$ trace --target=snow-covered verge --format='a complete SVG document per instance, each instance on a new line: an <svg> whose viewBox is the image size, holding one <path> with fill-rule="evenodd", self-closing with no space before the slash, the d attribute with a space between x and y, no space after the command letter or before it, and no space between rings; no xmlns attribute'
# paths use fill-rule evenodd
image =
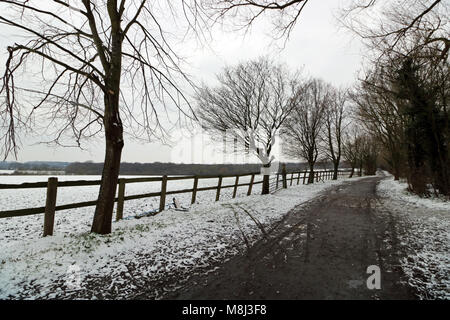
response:
<svg viewBox="0 0 450 320"><path fill-rule="evenodd" d="M0 219L0 242L7 242L16 240L35 239L42 237L43 227L43 214ZM58 211L55 213L54 235L70 235L89 231L92 223L95 206ZM0 190L0 211L12 210L45 206L46 192L45 188L37 189L6 189ZM99 190L99 186L84 186L80 187L70 187L58 188L57 195L57 205L61 205L86 201L96 200ZM159 208L159 197L152 197L125 201L123 215L125 219L148 212ZM130 183L126 185L125 196L152 192L159 192L161 188L161 182L149 182L147 183ZM11 184L18 184L26 182L46 182L49 176L0 176L0 183ZM168 180L167 191L193 188L193 179L186 180ZM181 206L190 206L192 193L184 193L166 197L166 206L170 205L172 197L176 197ZM215 199L215 190L197 192L197 203L209 203ZM100 180L101 176L58 176L59 181L84 180ZM201 179L198 184L198 188L217 186L217 179ZM221 191L220 199L232 199L233 188L228 188ZM237 189L237 197L245 196L249 187L242 186ZM222 186L235 184L235 178L224 178ZM246 183L250 182L250 176L245 176L240 179L239 183ZM261 189L261 184L254 186L253 191L256 195ZM256 176L255 181L261 181L262 177ZM120 176L124 178L131 178L140 176Z"/></svg>
<svg viewBox="0 0 450 320"><path fill-rule="evenodd" d="M431 209L437 209L450 210L450 201L442 197L443 198L430 197L432 198L423 198L418 196L407 190L408 186L406 182L402 181L394 181L391 174L386 173L393 179L387 179L380 182L380 192L388 193L389 197L392 199L398 200L410 203L412 205L419 207L425 207Z"/></svg>
<svg viewBox="0 0 450 320"><path fill-rule="evenodd" d="M423 199L406 191L407 183L395 181L390 177L380 182L377 188L377 192L381 197L383 206L394 215L397 221L394 231L402 248L406 251L407 257L401 260L401 266L407 278L409 285L415 288L421 299L450 299L450 202L446 202L440 199Z"/></svg>
<svg viewBox="0 0 450 320"><path fill-rule="evenodd" d="M317 196L320 192L347 179L310 185L300 185L281 190L273 195L257 195L221 201L214 203L193 205L187 213L168 209L155 216L138 219L123 220L114 224L113 233L107 236L100 236L87 233L65 234L30 240L15 240L2 244L0 255L0 298L13 299L21 298L30 299L72 298L101 299L107 298L124 299L135 298L136 291L145 292L144 298L161 298L168 289L160 286L149 287L149 283L157 283L171 277L176 277L176 281L181 282L194 272L245 250L244 237L251 243L262 237L261 226L265 228L280 220L290 209Z"/></svg>

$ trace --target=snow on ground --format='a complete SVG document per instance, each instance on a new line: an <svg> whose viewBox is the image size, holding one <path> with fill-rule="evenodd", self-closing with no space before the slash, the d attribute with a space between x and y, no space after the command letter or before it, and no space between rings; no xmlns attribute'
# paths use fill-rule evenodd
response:
<svg viewBox="0 0 450 320"><path fill-rule="evenodd" d="M42 236L44 219L43 214L29 216L0 219L0 242L27 239L37 239ZM89 231L92 223L95 207L87 207L67 210L57 211L55 217L54 234L62 234L69 235ZM45 206L46 188L36 189L8 189L0 190L0 211ZM63 187L57 189L57 205L96 200L98 194L99 186L83 186L79 187ZM154 197L134 200L124 201L124 218L135 216L159 208L159 197ZM147 183L132 183L126 184L125 196L161 191L161 182L149 182ZM0 176L0 184L18 184L26 182L46 182L49 176ZM188 180L168 181L167 191L176 190L193 188L193 179ZM182 206L189 206L191 201L191 193L183 193L185 194L167 195L166 206L171 203L174 196ZM215 199L215 190L197 192L197 203L208 203ZM100 176L58 176L59 181L88 180L100 180ZM213 186L217 186L218 179L199 179L198 188ZM228 199L232 197L233 188L221 189L221 199ZM222 186L233 185L236 178L223 178ZM238 188L237 197L246 195L248 187L244 186ZM239 183L246 183L250 182L250 176L240 177ZM262 184L254 185L253 194L260 192ZM262 180L262 177L255 177L255 182ZM137 176L120 176L124 178L131 178Z"/></svg>
<svg viewBox="0 0 450 320"><path fill-rule="evenodd" d="M406 190L407 186L405 182L394 181L392 177L381 181L376 190L382 197L383 206L393 213L398 221L395 232L402 246L407 251L407 257L401 261L402 268L408 279L409 285L415 288L422 299L450 299L450 202L446 202L441 199L424 199L412 194Z"/></svg>
<svg viewBox="0 0 450 320"><path fill-rule="evenodd" d="M58 232L52 237L3 241L0 257L0 299L17 298L33 299L38 298L120 298L124 299L133 298L137 288L145 281L146 298L159 298L164 293L159 286L148 287L149 280L155 283L176 276L176 281L181 281L198 270L245 250L244 237L251 243L262 237L261 231L255 220L267 227L279 220L293 207L311 199L327 188L349 179L313 184L293 186L271 195L255 195L233 199L193 205L188 212L166 210L156 216L137 219L123 220L113 224L113 231L111 235L101 236L87 233L89 228L79 229L75 232Z"/></svg>
<svg viewBox="0 0 450 320"><path fill-rule="evenodd" d="M407 190L408 184L404 181L395 181L392 179L387 180L383 180L380 184L380 191L383 192L383 190L388 191L389 197L393 199L407 202L417 207L426 207L430 209L446 210L450 210L450 201L443 198L438 198L434 197L428 198L422 198L412 193Z"/></svg>

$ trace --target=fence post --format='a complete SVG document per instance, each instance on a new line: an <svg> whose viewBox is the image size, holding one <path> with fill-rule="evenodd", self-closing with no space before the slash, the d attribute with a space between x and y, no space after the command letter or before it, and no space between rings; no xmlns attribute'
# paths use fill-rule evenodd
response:
<svg viewBox="0 0 450 320"><path fill-rule="evenodd" d="M306 177L307 171L303 172L303 186L305 183Z"/></svg>
<svg viewBox="0 0 450 320"><path fill-rule="evenodd" d="M218 184L217 188L216 197L215 201L219 201L220 197L220 193L222 181L222 176L219 176Z"/></svg>
<svg viewBox="0 0 450 320"><path fill-rule="evenodd" d="M254 180L255 174L252 174L248 190L247 195L248 196L252 195L251 194Z"/></svg>
<svg viewBox="0 0 450 320"><path fill-rule="evenodd" d="M159 212L163 211L165 208L166 188L167 190L167 175L163 175L162 179L161 190L160 201L160 205Z"/></svg>
<svg viewBox="0 0 450 320"><path fill-rule="evenodd" d="M277 175L276 182L276 189L278 189L279 183L279 173L275 174Z"/></svg>
<svg viewBox="0 0 450 320"><path fill-rule="evenodd" d="M197 189L198 185L198 179L197 175L194 179L193 191L192 195L191 204L194 204L196 200Z"/></svg>
<svg viewBox="0 0 450 320"><path fill-rule="evenodd" d="M125 180L123 179L119 179L118 201L117 204L116 221L118 221L122 219L123 217L124 199L125 193Z"/></svg>
<svg viewBox="0 0 450 320"><path fill-rule="evenodd" d="M54 219L56 203L57 191L58 179L55 177L48 178L47 189L46 202L44 218L44 226L43 235L44 237L48 235L53 235L54 223Z"/></svg>
<svg viewBox="0 0 450 320"><path fill-rule="evenodd" d="M300 179L300 174L302 173L298 172L297 183L297 185L299 185Z"/></svg>
<svg viewBox="0 0 450 320"><path fill-rule="evenodd" d="M292 186L293 182L293 179L294 173L292 173L291 176L290 182L290 186Z"/></svg>
<svg viewBox="0 0 450 320"><path fill-rule="evenodd" d="M282 169L282 174L283 188L286 189L287 187L287 179L286 166L283 162Z"/></svg>
<svg viewBox="0 0 450 320"><path fill-rule="evenodd" d="M236 196L238 186L239 180L239 176L237 175L235 180L235 184L233 192L233 194L232 198L235 198Z"/></svg>

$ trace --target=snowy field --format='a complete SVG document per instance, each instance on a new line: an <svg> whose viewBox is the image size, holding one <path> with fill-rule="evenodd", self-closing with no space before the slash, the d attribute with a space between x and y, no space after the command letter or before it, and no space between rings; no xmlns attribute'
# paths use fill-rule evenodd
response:
<svg viewBox="0 0 450 320"><path fill-rule="evenodd" d="M9 239L2 235L3 244L0 254L0 299L17 298L36 299L34 298L133 299L133 292L146 290L147 294L144 298L160 298L168 288L163 285L139 288L143 279L157 283L175 276L177 281L186 281L187 277L215 262L226 260L232 255L242 252L246 248L244 238L250 243L262 238L261 226L268 227L279 220L292 208L313 198L329 187L351 179L342 179L338 181L319 182L313 185L300 185L281 190L272 195L257 195L213 202L213 195L209 195L209 203L193 205L188 212L181 212L170 209L152 217L124 220L113 224L113 233L107 236L101 236L87 233L93 209L87 209L88 213L77 213L57 214L60 223L56 226L56 236L39 238L42 222L42 217L35 222L35 217L28 218L30 226L27 239L18 239L2 225L5 231L11 235ZM82 227L70 222L71 216L77 216L76 221L85 216ZM17 219L10 223L10 228L16 228L20 225ZM77 195L72 198L69 191L64 200L79 199ZM38 201L38 196L28 196L30 201ZM254 193L259 193L260 188L255 188ZM73 230L68 230L67 225L72 226ZM21 227L28 223L23 221ZM131 206L126 202L129 211Z"/></svg>
<svg viewBox="0 0 450 320"><path fill-rule="evenodd" d="M382 197L383 206L393 213L398 221L395 232L401 245L406 251L409 256L401 261L401 266L408 279L408 283L418 291L420 299L450 299L450 202L439 199L423 199L407 191L407 183L395 181L391 177L381 181L376 190Z"/></svg>
<svg viewBox="0 0 450 320"><path fill-rule="evenodd" d="M42 236L43 226L43 214L29 216L0 219L0 242L24 239L35 239ZM57 211L55 215L55 221L54 234L74 234L89 231L92 222L95 206ZM0 190L0 211L39 207L45 206L46 188L37 189L9 189ZM96 200L98 195L99 186L82 186L80 187L59 187L57 193L57 205ZM124 218L141 214L159 208L159 197L141 199L125 201L124 206ZM147 183L132 183L126 184L125 196L161 191L161 182L149 182ZM0 176L0 184L18 184L26 182L46 182L49 176ZM168 181L167 191L193 188L193 178L188 180ZM185 194L168 195L166 199L167 206L171 203L174 196L182 206L190 206L192 193L183 193ZM206 203L215 201L216 189L206 191L198 191L196 199L198 203ZM101 176L72 176L58 176L58 181L89 180L100 180ZM218 178L213 179L199 179L198 187L217 186ZM221 189L221 199L228 199L232 197L233 188ZM246 196L248 186L238 187L237 197ZM236 178L223 178L222 186L234 184ZM256 194L261 192L262 184L258 184L253 187L252 193ZM250 183L250 176L240 177L239 183ZM262 180L262 177L255 176L255 182ZM143 176L120 176L124 178L141 177Z"/></svg>

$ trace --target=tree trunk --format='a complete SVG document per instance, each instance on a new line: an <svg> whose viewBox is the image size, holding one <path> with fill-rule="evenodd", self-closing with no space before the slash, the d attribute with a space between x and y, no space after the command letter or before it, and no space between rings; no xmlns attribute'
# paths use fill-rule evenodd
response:
<svg viewBox="0 0 450 320"><path fill-rule="evenodd" d="M351 168L351 172L349 178L352 178L354 174L355 168L355 166L352 166Z"/></svg>
<svg viewBox="0 0 450 320"><path fill-rule="evenodd" d="M122 58L122 43L123 37L120 25L121 18L114 1L108 1L107 4L108 13L111 20L111 55L110 62L105 71L106 75L105 83L104 104L105 108L103 122L104 126L106 143L105 158L102 175L102 179L93 222L91 232L102 234L107 234L111 233L112 214L113 213L114 203L120 168L121 154L124 144L123 137L123 126L121 121L119 108Z"/></svg>
<svg viewBox="0 0 450 320"><path fill-rule="evenodd" d="M314 163L310 163L309 165L310 169L308 180L308 184L313 183L314 183Z"/></svg>
<svg viewBox="0 0 450 320"><path fill-rule="evenodd" d="M340 162L336 161L332 164L334 164L333 173L333 178L331 179L336 180L338 179L338 171L339 163Z"/></svg>
<svg viewBox="0 0 450 320"><path fill-rule="evenodd" d="M113 140L110 138L106 140L106 148L104 165L102 175L102 179L93 222L91 232L102 234L107 234L111 233L111 227L114 204L114 200L118 181L123 143L122 137L117 137Z"/></svg>
<svg viewBox="0 0 450 320"><path fill-rule="evenodd" d="M392 166L394 176L394 180L398 181L400 177L401 173L401 156L400 152L396 149L392 151L391 150ZM392 150L394 147L393 145Z"/></svg>
<svg viewBox="0 0 450 320"><path fill-rule="evenodd" d="M104 121L106 145L105 157L99 194L93 221L91 232L102 234L107 234L111 232L111 227L114 202L119 175L122 149L124 145L123 138L123 129L119 114L119 100L118 96L112 90L111 93L105 96L105 112Z"/></svg>
<svg viewBox="0 0 450 320"><path fill-rule="evenodd" d="M263 177L262 193L260 194L268 194L270 193L270 172L266 171L267 170L270 168L271 164L269 163L262 165L263 170L261 170L261 174L264 174ZM267 174L268 172L269 174Z"/></svg>
<svg viewBox="0 0 450 320"><path fill-rule="evenodd" d="M269 187L270 177L269 175L265 175L264 174L263 179L262 194L269 194Z"/></svg>
<svg viewBox="0 0 450 320"><path fill-rule="evenodd" d="M394 168L394 180L397 181L399 180L400 175L399 171L400 171L398 167L396 165Z"/></svg>

